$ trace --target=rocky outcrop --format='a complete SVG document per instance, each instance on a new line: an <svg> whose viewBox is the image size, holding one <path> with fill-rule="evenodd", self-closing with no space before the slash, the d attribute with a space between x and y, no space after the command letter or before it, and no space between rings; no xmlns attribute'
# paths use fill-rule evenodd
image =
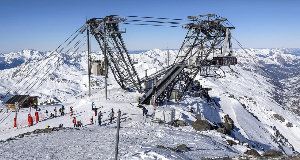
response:
<svg viewBox="0 0 300 160"><path fill-rule="evenodd" d="M251 155L258 157L261 156L255 149L250 149L252 150L246 150L248 151L244 152L244 154Z"/></svg>
<svg viewBox="0 0 300 160"><path fill-rule="evenodd" d="M230 118L228 114L226 115L225 115L223 119L224 119L224 123L221 123L221 128L217 129L218 132L225 134L225 133L229 135L231 134L231 130L235 129L234 128L234 121Z"/></svg>
<svg viewBox="0 0 300 160"><path fill-rule="evenodd" d="M293 124L290 122L289 122L285 125L288 127L293 127Z"/></svg>
<svg viewBox="0 0 300 160"><path fill-rule="evenodd" d="M281 116L277 114L273 114L274 117L282 122L285 122L285 119Z"/></svg>
<svg viewBox="0 0 300 160"><path fill-rule="evenodd" d="M158 145L155 147L162 149L166 149L177 152L180 151L176 148L166 147L162 145Z"/></svg>
<svg viewBox="0 0 300 160"><path fill-rule="evenodd" d="M227 141L230 146L238 144L235 142L236 141L231 140L227 140Z"/></svg>
<svg viewBox="0 0 300 160"><path fill-rule="evenodd" d="M187 126L190 125L186 122L182 120L174 120L169 122L166 124L176 127L183 126Z"/></svg>
<svg viewBox="0 0 300 160"><path fill-rule="evenodd" d="M300 158L300 154L296 154L288 156L286 155L275 157L271 157L267 156L267 157L262 156L258 157L253 157L253 155L235 156L237 157L230 158L226 157L218 158L200 158L203 160L253 160L251 159L256 160L299 160Z"/></svg>
<svg viewBox="0 0 300 160"><path fill-rule="evenodd" d="M273 157L278 156L276 157L281 156L283 155L282 152L278 151L270 151L268 150L264 152L263 156Z"/></svg>
<svg viewBox="0 0 300 160"><path fill-rule="evenodd" d="M190 147L189 149L185 144L180 144L182 145L177 146L177 149L183 151L190 151Z"/></svg>
<svg viewBox="0 0 300 160"><path fill-rule="evenodd" d="M219 128L218 127L217 132L223 133L221 134L226 134L226 129L224 128Z"/></svg>
<svg viewBox="0 0 300 160"><path fill-rule="evenodd" d="M54 131L65 130L69 130L73 129L73 128L67 127L60 127L62 128L56 127L52 127L54 128L37 129L31 132L28 132L20 134L14 137L9 138L4 141L0 141L1 142L9 141L19 139L17 138L22 138L26 135L34 134L45 133L49 133ZM75 129L79 129L77 128L75 128Z"/></svg>
<svg viewBox="0 0 300 160"><path fill-rule="evenodd" d="M162 145L158 145L155 147L162 149L166 149L177 152L187 151L191 151L189 150L191 149L184 144L182 144L176 147L177 148L166 147Z"/></svg>
<svg viewBox="0 0 300 160"><path fill-rule="evenodd" d="M201 120L201 114L197 114L196 116L195 114L195 118L198 120Z"/></svg>
<svg viewBox="0 0 300 160"><path fill-rule="evenodd" d="M207 121L205 120L196 120L196 121L192 123L192 126L195 130L200 131L204 131L211 130L212 128L211 124Z"/></svg>

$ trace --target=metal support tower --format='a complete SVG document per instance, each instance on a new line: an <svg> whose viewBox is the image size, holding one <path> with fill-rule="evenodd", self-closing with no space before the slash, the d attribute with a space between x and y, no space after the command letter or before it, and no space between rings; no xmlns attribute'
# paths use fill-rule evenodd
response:
<svg viewBox="0 0 300 160"><path fill-rule="evenodd" d="M107 63L111 70L117 82L121 87L121 88L126 90L133 89L141 92L140 80L135 69L131 59L125 46L121 33L125 33L125 31L120 31L118 24L121 22L126 20L125 18L121 18L112 16L108 16L104 18L93 18L88 21L86 26L90 28L91 32L96 39L101 49L104 53L107 52L106 59Z"/></svg>
<svg viewBox="0 0 300 160"><path fill-rule="evenodd" d="M150 100L153 94L156 97L155 102L158 103L162 103L169 99L171 94L173 90L178 90L178 95L177 100L180 100L185 94L188 89L194 82L196 75L205 68L210 69L216 66L212 66L209 62L210 62L209 58L213 58L212 55L213 51L217 48L222 48L222 44L226 45L228 37L228 33L229 29L234 29L234 26L224 26L222 22L226 21L227 19L216 18L214 14L209 14L207 15L191 16L187 18L194 20L192 21L194 22L182 27L189 30L175 60L171 68L160 71L154 75L151 75L145 79L147 81L151 77L160 77L159 73L166 73L159 81L155 88L150 89L149 91L140 98L140 103L147 104Z"/></svg>

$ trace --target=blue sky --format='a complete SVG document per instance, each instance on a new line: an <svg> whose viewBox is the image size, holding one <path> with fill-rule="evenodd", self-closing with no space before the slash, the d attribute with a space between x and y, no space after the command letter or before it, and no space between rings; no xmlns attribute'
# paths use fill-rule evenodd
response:
<svg viewBox="0 0 300 160"><path fill-rule="evenodd" d="M42 51L49 51L55 49L62 43L75 31L85 23L86 13L88 18L103 17L113 14L130 16L130 15L175 18L185 18L191 15L197 15L214 13L228 19L236 28L231 34L240 41L244 48L300 48L299 38L300 36L300 23L299 19L300 15L300 1L294 0L212 0L208 1L180 0L100 0L102 1L90 0L81 1L77 0L0 0L0 52L5 53L12 51L19 51L23 49L34 49ZM120 28L126 28L127 33L123 34L123 38L126 44L128 50L145 50L157 48L164 49L168 47L172 49L176 49L180 48L187 30L180 28L125 25L123 23ZM92 50L100 50L93 38L92 43ZM235 42L233 48L238 48Z"/></svg>

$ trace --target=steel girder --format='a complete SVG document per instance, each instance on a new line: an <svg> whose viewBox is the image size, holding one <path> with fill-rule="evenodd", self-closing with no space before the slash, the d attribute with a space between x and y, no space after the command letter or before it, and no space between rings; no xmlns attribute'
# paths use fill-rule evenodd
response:
<svg viewBox="0 0 300 160"><path fill-rule="evenodd" d="M211 65L208 60L209 55L213 54L216 49L221 48L222 43L226 36L226 32L227 28L221 24L221 21L215 20L201 20L201 16L200 18L194 18L194 23L191 23L183 28L189 29L188 33L182 46L178 54L179 55L181 51L184 53L182 57L177 56L177 57L174 63L182 63L180 64L186 63L186 61L193 57L196 57L198 64L196 65L189 66L190 70L186 71L187 77L180 81L178 85L180 86L178 97L178 101L183 97L188 89L192 84L197 74L200 72L200 75L204 73L207 75L211 74L211 71L214 71L215 73L216 67ZM185 45L189 48L184 49Z"/></svg>
<svg viewBox="0 0 300 160"><path fill-rule="evenodd" d="M133 89L141 92L140 80L130 57L126 48L119 29L118 23L125 20L124 19L117 17L112 16L108 16L103 19L99 20L95 19L91 19L87 22L89 25L92 35L94 35L102 51L104 52L104 36L106 43L106 48L108 60L108 64L118 84L124 89Z"/></svg>

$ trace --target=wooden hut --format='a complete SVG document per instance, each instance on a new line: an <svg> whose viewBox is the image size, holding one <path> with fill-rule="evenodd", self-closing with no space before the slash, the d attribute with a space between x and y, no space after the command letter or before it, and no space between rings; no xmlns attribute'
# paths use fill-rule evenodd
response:
<svg viewBox="0 0 300 160"><path fill-rule="evenodd" d="M15 105L17 101L19 104L19 106L20 108L29 107L31 103L32 105L36 104L37 106L38 102L38 96L21 95L15 95L6 102L5 101L5 105L7 105L9 110L15 110Z"/></svg>

